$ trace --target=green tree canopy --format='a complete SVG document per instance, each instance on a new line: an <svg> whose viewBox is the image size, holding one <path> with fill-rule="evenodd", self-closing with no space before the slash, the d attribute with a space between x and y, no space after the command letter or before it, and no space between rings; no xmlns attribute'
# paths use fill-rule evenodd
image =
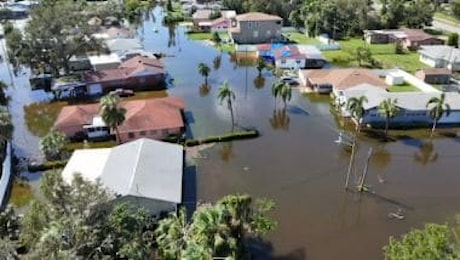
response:
<svg viewBox="0 0 460 260"><path fill-rule="evenodd" d="M66 135L56 130L53 130L46 135L46 136L41 139L40 144L40 149L41 151L44 155L47 160L60 160L65 158L66 156L65 151L65 147L68 142Z"/></svg>

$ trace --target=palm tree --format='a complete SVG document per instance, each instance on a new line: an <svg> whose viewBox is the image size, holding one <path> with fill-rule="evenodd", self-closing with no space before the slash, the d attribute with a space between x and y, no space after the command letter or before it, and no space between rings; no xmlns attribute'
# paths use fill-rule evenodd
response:
<svg viewBox="0 0 460 260"><path fill-rule="evenodd" d="M286 131L289 130L289 126L290 120L289 116L284 109L278 109L280 110L275 110L274 109L272 118L269 119L271 127L275 130L279 129L286 130Z"/></svg>
<svg viewBox="0 0 460 260"><path fill-rule="evenodd" d="M378 109L378 113L383 116L384 116L386 120L385 129L385 136L387 136L390 119L391 119L395 117L400 113L400 109L397 105L397 99L393 99L389 98L384 100L379 104Z"/></svg>
<svg viewBox="0 0 460 260"><path fill-rule="evenodd" d="M158 246L158 253L162 259L182 259L181 255L186 247L187 243L190 238L188 233L189 226L187 220L185 208L181 208L177 214L171 213L168 218L164 218L158 222L158 227L155 231L155 235Z"/></svg>
<svg viewBox="0 0 460 260"><path fill-rule="evenodd" d="M219 88L218 92L218 96L217 96L220 102L226 101L227 103L227 107L230 111L231 115L232 127L233 129L234 123L234 118L232 100L235 100L236 97L234 93L231 89L227 81L224 81L223 85Z"/></svg>
<svg viewBox="0 0 460 260"><path fill-rule="evenodd" d="M205 81L204 85L208 85L207 79L209 75L210 71L209 65L208 67L205 63L199 63L198 68L199 73L204 77Z"/></svg>
<svg viewBox="0 0 460 260"><path fill-rule="evenodd" d="M440 120L444 113L448 116L449 116L450 112L450 105L446 103L445 98L445 93L442 93L440 97L434 97L430 99L427 103L426 108L430 109L429 114L430 118L433 120L433 124L430 137L432 137L435 131L438 121Z"/></svg>
<svg viewBox="0 0 460 260"><path fill-rule="evenodd" d="M0 138L6 140L8 140L12 138L13 130L13 126L12 122L11 115L8 110L7 107L3 106L0 106Z"/></svg>
<svg viewBox="0 0 460 260"><path fill-rule="evenodd" d="M284 103L284 108L285 110L287 106L287 102L291 100L292 96L292 89L287 83L283 82L275 82L272 86L272 94L275 98L275 111L276 109L276 100L279 95L282 99Z"/></svg>
<svg viewBox="0 0 460 260"><path fill-rule="evenodd" d="M357 121L356 132L360 132L362 120L365 114L364 104L368 102L367 98L365 96L361 96L359 97L353 97L348 100L346 106L352 117L354 117Z"/></svg>
<svg viewBox="0 0 460 260"><path fill-rule="evenodd" d="M262 72L263 70L266 66L264 58L261 56L260 55L257 59L257 63L256 68L258 71L258 76L260 77L262 76Z"/></svg>
<svg viewBox="0 0 460 260"><path fill-rule="evenodd" d="M118 106L120 98L117 94L112 93L102 97L100 100L100 104L101 116L103 120L111 130L115 131L117 141L120 142L120 139L118 127L123 123L125 119L126 109Z"/></svg>

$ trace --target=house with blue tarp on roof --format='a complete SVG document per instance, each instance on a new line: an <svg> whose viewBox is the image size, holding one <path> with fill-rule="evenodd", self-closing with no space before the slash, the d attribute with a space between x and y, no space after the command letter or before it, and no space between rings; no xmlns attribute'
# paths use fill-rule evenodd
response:
<svg viewBox="0 0 460 260"><path fill-rule="evenodd" d="M263 44L257 45L257 55L264 58L268 62L273 63L277 68L286 69L316 68L322 68L326 62L320 51L314 46L310 45L287 45L279 43L273 43L271 44Z"/></svg>

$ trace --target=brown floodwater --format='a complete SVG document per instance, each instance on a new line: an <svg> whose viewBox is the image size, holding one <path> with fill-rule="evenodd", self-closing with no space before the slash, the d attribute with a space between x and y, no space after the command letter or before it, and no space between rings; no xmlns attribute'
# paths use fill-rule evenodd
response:
<svg viewBox="0 0 460 260"><path fill-rule="evenodd" d="M284 114L282 101L276 104L271 94L271 87L274 77L267 71L263 72L264 80L257 79L257 70L253 67L236 65L228 54L218 52L207 43L188 40L183 27L165 27L160 24L164 14L158 7L138 31L146 50L165 53L170 56L164 59L168 70L174 80L168 91L168 95L183 97L187 105L188 135L196 138L224 133L231 130L230 112L217 99L217 89L226 79L236 94L234 109L237 128L257 128L262 135L255 139L217 144L201 153L200 158L195 160L196 170L185 174L196 174L196 198L201 201L214 201L230 193L248 193L255 197L265 197L276 201L276 209L272 215L278 222L278 228L268 235L273 247L272 255L288 257L292 259L382 259L382 249L391 235L399 235L426 222L442 222L451 221L456 213L460 212L459 198L460 172L456 167L460 157L460 138L456 137L457 130L451 128L449 137L435 137L430 144L428 130L391 132L395 140L388 142L382 142L364 133L360 135L355 167L350 183L351 190L356 190L358 176L363 172L369 148L373 149L366 181L370 192L361 194L343 189L350 155L334 142L344 126L331 115L328 97L315 95L301 95L295 90ZM32 94L25 86L11 91L13 97L12 106L16 129L14 141L16 150L26 156L38 156L38 139L25 129L22 109L23 105L44 97L44 94ZM204 80L198 73L199 62L206 62L212 69L209 77L210 89L200 88ZM390 219L388 213L399 211L405 216L404 220ZM26 85L23 80L18 79L19 85ZM194 186L186 182L187 187Z"/></svg>

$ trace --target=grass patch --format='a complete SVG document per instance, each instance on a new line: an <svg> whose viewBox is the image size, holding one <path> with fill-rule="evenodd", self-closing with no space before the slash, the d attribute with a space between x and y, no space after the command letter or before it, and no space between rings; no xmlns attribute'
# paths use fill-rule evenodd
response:
<svg viewBox="0 0 460 260"><path fill-rule="evenodd" d="M419 61L419 54L416 52L410 52L408 51L404 54L395 54L395 46L392 44L368 44L361 39L355 38L338 41L342 50L328 51L323 52L323 55L332 63L341 66L349 66L351 62L356 62L356 49L359 47L366 46L370 48L373 58L378 61L383 68L391 68L398 67L409 72L414 72L417 70L428 67Z"/></svg>
<svg viewBox="0 0 460 260"><path fill-rule="evenodd" d="M392 92L419 92L420 90L420 89L414 86L407 83L402 84L404 85L394 85L387 88L387 91Z"/></svg>
<svg viewBox="0 0 460 260"><path fill-rule="evenodd" d="M282 34L291 41L295 42L298 44L304 44L315 45L320 43L317 39L309 37L308 37L304 34L297 32L292 32L288 33Z"/></svg>
<svg viewBox="0 0 460 260"><path fill-rule="evenodd" d="M68 104L67 102L62 101L58 102L54 102L50 103L46 102L33 103L24 107L25 117L26 124L29 131L34 135L39 137L43 137L49 132L62 108Z"/></svg>
<svg viewBox="0 0 460 260"><path fill-rule="evenodd" d="M28 205L34 197L33 190L31 186L27 183L23 181L14 180L11 190L10 198L9 202L13 204L16 207L20 208Z"/></svg>
<svg viewBox="0 0 460 260"><path fill-rule="evenodd" d="M130 97L122 97L121 99L122 101L137 100L148 99L155 98L159 98L168 97L168 94L166 90L160 90L162 91L155 90L153 91L139 91L134 93L136 94Z"/></svg>
<svg viewBox="0 0 460 260"><path fill-rule="evenodd" d="M458 24L460 23L460 20L451 15L444 12L436 12L434 15L434 17L439 19L444 20L451 23Z"/></svg>
<svg viewBox="0 0 460 260"><path fill-rule="evenodd" d="M117 145L116 141L110 140L109 141L97 142L89 142L91 141L86 142L86 144L83 142L77 142L69 143L66 145L66 149L71 152L77 149L105 148L109 148L113 147Z"/></svg>
<svg viewBox="0 0 460 260"><path fill-rule="evenodd" d="M212 36L212 34L208 32L187 32L187 35L189 39L194 40L210 40Z"/></svg>

